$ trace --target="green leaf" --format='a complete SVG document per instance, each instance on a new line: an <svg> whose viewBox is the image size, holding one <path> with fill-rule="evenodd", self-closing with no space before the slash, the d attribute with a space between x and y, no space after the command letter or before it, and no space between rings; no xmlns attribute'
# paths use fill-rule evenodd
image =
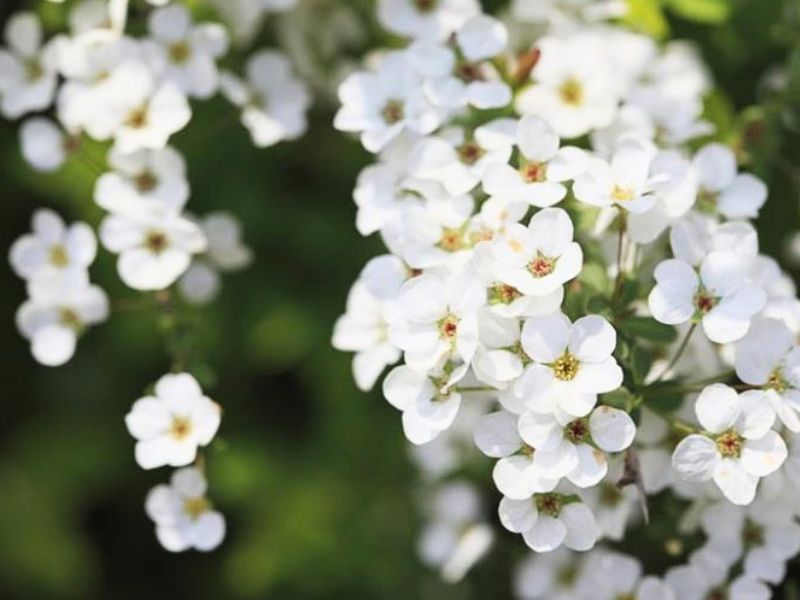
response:
<svg viewBox="0 0 800 600"><path fill-rule="evenodd" d="M652 366L652 357L650 351L640 347L635 347L632 354L631 368L634 380L637 384L643 383L649 372Z"/></svg>
<svg viewBox="0 0 800 600"><path fill-rule="evenodd" d="M632 393L626 387L621 387L609 393L603 394L600 399L602 404L614 407L619 409L628 411L636 401Z"/></svg>
<svg viewBox="0 0 800 600"><path fill-rule="evenodd" d="M656 39L665 39L669 34L669 25L664 15L659 0L628 0L626 13L622 21L633 29L647 34Z"/></svg>
<svg viewBox="0 0 800 600"><path fill-rule="evenodd" d="M725 22L729 17L731 12L731 8L729 0L667 0L665 4L667 7L678 15L688 20L708 24L719 24Z"/></svg>
<svg viewBox="0 0 800 600"><path fill-rule="evenodd" d="M636 338L662 344L669 344L676 340L678 335L675 327L663 324L650 317L631 317L620 322L620 328L629 335Z"/></svg>
<svg viewBox="0 0 800 600"><path fill-rule="evenodd" d="M665 381L652 384L643 390L643 394L645 405L656 412L664 414L676 411L681 405L685 394L681 383L677 381Z"/></svg>

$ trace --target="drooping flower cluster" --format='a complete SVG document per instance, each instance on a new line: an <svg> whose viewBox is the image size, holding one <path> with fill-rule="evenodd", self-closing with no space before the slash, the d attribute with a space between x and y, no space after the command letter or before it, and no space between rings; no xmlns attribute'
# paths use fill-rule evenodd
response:
<svg viewBox="0 0 800 600"><path fill-rule="evenodd" d="M363 236L378 233L390 253L369 261L348 296L347 311L336 324L332 344L353 353L354 379L364 391L382 377L383 397L400 412L405 437L428 480L442 480L473 454L464 450L466 439L495 461L494 486L503 494L498 520L538 553L562 548L585 552L603 538L620 541L642 512L647 521L647 496L670 489L675 502L710 514L711 506L729 506L730 524L722 517L703 530L707 543L664 577L645 576L635 559L599 551L585 561L608 570L619 562L629 576L601 585L579 576L580 564L564 549L521 568L516 593L522 598L769 598L765 583L777 583L785 563L800 547L767 539L765 526L796 528L785 437L800 430L799 305L793 286L771 258L759 254L757 233L749 221L768 199L766 185L756 176L740 171L733 150L713 139L714 126L703 118L703 97L711 88L707 74L695 53L681 42L660 48L647 37L608 23L625 3L578 1L514 2L514 15L546 27L532 30L521 53L509 49L509 34L501 21L483 14L476 2L379 2L378 20L392 33L408 39L406 47L375 53L368 69L349 75L338 88L341 104L334 126L358 135L363 147L377 156L355 182L356 227ZM722 548L719 530L745 527L759 502L760 534L745 546ZM424 541L422 558L439 566L465 556L456 542L438 544L433 562ZM440 511L440 528L448 529L448 511Z"/></svg>
<svg viewBox="0 0 800 600"><path fill-rule="evenodd" d="M74 355L77 341L90 326L105 321L113 305L101 288L90 283L88 269L97 255L97 238L104 249L116 255L120 280L132 290L157 293L154 300L120 299L120 305L135 305L175 313L183 301L199 304L211 301L220 290L221 273L245 268L252 259L235 216L221 210L199 219L186 211L190 188L184 157L172 143L173 136L188 127L193 117L192 102L224 94L259 147L297 138L305 131L309 97L305 84L294 76L290 62L280 51L259 49L245 60L245 80L219 65L229 52L229 29L218 22L195 22L188 3L151 0L152 8L130 14L141 21L129 29L146 32L140 37L127 36L128 0L84 0L69 7L70 32L46 39L42 25L34 12L17 13L9 19L4 28L5 47L0 49L0 114L9 119L23 119L19 128L22 155L32 168L43 173L70 168L87 170L95 180L93 200L105 213L96 230L82 222L67 225L51 210L35 211L31 233L18 239L10 250L11 267L26 281L29 298L16 313L19 330L30 342L34 359L47 366L63 365ZM209 550L223 541L225 522L205 497L206 485L199 448L210 444L220 423L220 407L205 397L183 356L174 356L173 372L158 380L153 395L138 400L125 421L136 440L136 460L145 470L165 465L177 467L170 486L157 486L147 499L147 512L155 522L159 541L170 551ZM292 1L254 3L245 20L251 28L265 12L291 8ZM229 2L220 3L220 12L235 25L241 16ZM249 35L235 28L234 39L242 42ZM171 294L174 284L182 299Z"/></svg>

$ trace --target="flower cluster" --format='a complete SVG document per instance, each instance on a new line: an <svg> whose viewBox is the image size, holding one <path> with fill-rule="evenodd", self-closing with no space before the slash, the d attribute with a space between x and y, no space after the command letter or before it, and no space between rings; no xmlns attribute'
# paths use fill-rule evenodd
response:
<svg viewBox="0 0 800 600"><path fill-rule="evenodd" d="M155 293L155 298L119 299L120 307L138 306L175 315L184 302L199 304L211 301L220 290L221 273L245 268L252 259L235 216L221 211L199 218L186 211L190 188L184 157L170 141L192 122L192 103L223 94L257 146L263 147L299 137L305 130L310 97L303 82L296 78L288 58L278 51L262 49L243 57L244 77L222 65L237 64L229 54L230 29L218 22L194 22L188 3L151 0L152 8L131 14L142 21L129 29L145 32L139 38L127 34L128 0L85 0L71 6L67 17L71 31L47 38L35 12L13 14L5 26L5 48L0 49L0 114L11 120L22 119L19 129L22 156L33 169L45 173L74 167L88 171L95 181L93 200L105 213L96 230L82 222L67 226L55 212L39 209L33 216L32 233L18 239L9 252L13 270L26 281L29 297L16 314L19 330L30 342L34 359L47 366L64 365L74 354L77 340L90 326L104 321L115 306L100 287L90 283L88 269L97 255L97 242L114 255L120 280L132 290ZM136 462L146 470L161 466L184 467L174 473L170 486L157 486L147 499L146 510L156 524L158 539L167 550L210 550L222 541L226 524L205 497L206 484L198 448L210 444L220 423L220 407L205 396L183 357L175 356L172 371L157 382L153 394L138 400L125 421L136 441ZM264 13L291 8L292 2L256 2L245 19L251 28ZM234 27L240 15L230 2L221 2L220 14L232 22L234 40L241 42L248 36Z"/></svg>
<svg viewBox="0 0 800 600"><path fill-rule="evenodd" d="M333 346L354 353L353 372L358 387L368 391L391 366L381 385L385 399L400 412L403 430L428 478L440 482L473 457L475 447L496 461L491 477L502 496L498 520L536 552L557 552L520 567L516 590L522 598L707 598L713 591L734 598L765 598L799 548L770 532L797 527L786 439L800 430L799 303L792 285L773 259L760 254L754 220L768 197L763 181L739 169L735 151L713 139L714 126L704 118L703 101L712 84L693 49L679 42L659 47L649 38L603 20L620 15L623 2L515 1L514 16L539 23L513 50L507 27L471 1L388 0L378 4L378 19L389 32L407 39L406 47L374 53L368 69L350 75L340 85L336 128L356 134L377 160L362 171L355 186L356 226L361 235L378 234L390 253L370 260L349 293L346 312L334 327ZM678 506L700 510L705 544L663 577L644 576L636 559L599 550L585 560L599 570L626 573L600 585L581 575L584 566L565 550L588 551L602 538L620 541L641 514L648 521L647 497L668 489ZM422 547L424 560L439 565L477 561L490 544L466 546L441 532L432 551L426 533ZM469 514L470 528L483 524L466 493L459 493L438 520L445 532L454 515ZM750 526L758 533L744 543L725 544Z"/></svg>

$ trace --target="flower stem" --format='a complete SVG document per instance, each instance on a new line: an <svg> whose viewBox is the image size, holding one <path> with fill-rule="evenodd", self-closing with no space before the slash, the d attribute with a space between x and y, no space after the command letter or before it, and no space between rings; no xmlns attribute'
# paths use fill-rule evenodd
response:
<svg viewBox="0 0 800 600"><path fill-rule="evenodd" d="M612 297L612 302L616 299L621 289L624 276L623 263L623 249L625 238L627 231L627 215L625 211L620 208L619 219L619 229L616 264L617 264L617 272L614 290Z"/></svg>
<svg viewBox="0 0 800 600"><path fill-rule="evenodd" d="M668 365L656 380L657 381L661 381L667 373L671 371L677 363L680 358L683 354L687 347L692 335L697 327L697 323L693 323L685 335L676 353Z"/></svg>

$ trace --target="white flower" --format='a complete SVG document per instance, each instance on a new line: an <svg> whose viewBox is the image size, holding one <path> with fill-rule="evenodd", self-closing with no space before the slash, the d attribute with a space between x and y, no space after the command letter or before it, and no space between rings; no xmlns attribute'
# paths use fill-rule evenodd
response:
<svg viewBox="0 0 800 600"><path fill-rule="evenodd" d="M593 159L589 162L585 173L577 178L574 185L574 195L581 201L594 206L605 207L615 205L632 213L643 213L652 209L656 202L655 190L657 185L664 182L666 177L659 174L653 175L651 170L656 154L655 147L649 143L633 139L623 139L616 148L610 163L598 158Z"/></svg>
<svg viewBox="0 0 800 600"><path fill-rule="evenodd" d="M441 112L430 103L421 89L420 76L414 68L407 53L397 51L385 55L374 72L360 72L350 75L339 87L338 93L342 106L336 114L334 125L338 130L361 133L361 141L365 148L372 152L380 151L403 131L408 130L425 136L441 125Z"/></svg>
<svg viewBox="0 0 800 600"><path fill-rule="evenodd" d="M474 210L474 199L471 195L449 196L440 185L430 181L406 179L393 207L398 211L393 220L388 220L381 232L384 243L395 254L401 257L410 267L420 269L447 265L454 266L463 264L469 257L474 244L484 238L481 232L472 229L470 218ZM385 216L389 217L391 209L387 206Z"/></svg>
<svg viewBox="0 0 800 600"><path fill-rule="evenodd" d="M702 148L694 157L693 164L698 173L700 182L700 190L697 202L699 209L719 214L728 219L737 219L756 218L767 197L767 187L759 178L747 173L737 174L736 158L732 150L723 144L713 143Z"/></svg>
<svg viewBox="0 0 800 600"><path fill-rule="evenodd" d="M649 307L655 319L663 323L675 325L687 322L701 323L705 333L710 340L719 343L733 342L743 337L748 331L752 317L764 307L767 297L762 289L750 283L741 258L732 252L715 251L710 253L703 259L698 272L685 262L675 259L665 260L658 265L654 275L656 284L649 296Z"/></svg>
<svg viewBox="0 0 800 600"><path fill-rule="evenodd" d="M469 105L482 109L503 108L512 101L512 91L489 60L506 49L508 32L500 21L485 15L479 15L469 20L455 35L453 44L446 46L431 42L417 41L408 50L410 59L414 66L424 77L423 86L426 94L435 105L451 110L457 110Z"/></svg>
<svg viewBox="0 0 800 600"><path fill-rule="evenodd" d="M676 448L673 455L673 468L685 479L692 481L705 481L713 479L728 499L736 505L747 505L754 499L759 478L767 476L778 469L787 457L787 448L780 436L771 429L776 416L762 391L748 391L740 394L724 384L715 384L705 388L696 401L695 410L698 420L705 430L702 434L692 434L683 439Z"/></svg>
<svg viewBox="0 0 800 600"><path fill-rule="evenodd" d="M735 363L737 376L744 382L764 389L767 397L781 422L794 433L800 432L800 419L797 414L800 410L800 347L796 346L792 332L781 321L774 319L759 319L754 322L747 335L736 344L736 354Z"/></svg>
<svg viewBox="0 0 800 600"><path fill-rule="evenodd" d="M482 417L474 431L474 440L479 449L487 456L498 459L493 471L493 480L499 491L510 499L525 500L535 493L552 491L558 482L558 478L548 477L538 465L538 454L534 448L525 443L518 433L518 416L502 410Z"/></svg>
<svg viewBox="0 0 800 600"><path fill-rule="evenodd" d="M586 562L585 555L577 555L573 552L563 547L543 555L529 553L515 569L513 583L514 597L523 600L585 600L584 590L589 574L585 568Z"/></svg>
<svg viewBox="0 0 800 600"><path fill-rule="evenodd" d="M151 38L145 42L144 50L163 78L173 82L187 95L199 98L208 98L217 90L219 77L215 60L227 51L227 32L220 24L208 23L192 26L189 10L181 4L174 3L149 13L148 26Z"/></svg>
<svg viewBox="0 0 800 600"><path fill-rule="evenodd" d="M441 365L447 358L456 357L468 364L472 359L478 347L478 309L484 304L486 296L484 289L469 270L441 275L426 274L413 278L404 284L399 297L399 318L390 324L390 340L404 351L405 359L409 366L418 370L425 370Z"/></svg>
<svg viewBox="0 0 800 600"><path fill-rule="evenodd" d="M615 78L609 73L610 64L602 46L593 38L578 35L563 39L548 36L536 42L541 55L532 74L535 83L518 94L515 106L520 113L538 115L551 125L559 136L569 138L575 138L587 133L594 128L605 127L613 121L618 101L618 92L613 83Z"/></svg>
<svg viewBox="0 0 800 600"><path fill-rule="evenodd" d="M450 195L457 196L469 192L478 185L488 168L495 164L505 164L511 156L514 142L515 121L508 119L497 119L479 127L472 132L457 130L444 132L439 136L422 139L411 153L410 173L416 177L440 182Z"/></svg>
<svg viewBox="0 0 800 600"><path fill-rule="evenodd" d="M527 228L520 224L513 224L506 227L503 232L492 240L490 248L493 264L493 271L497 280L514 288L523 294L538 296L544 296L552 293L579 274L583 263L583 253L579 244L573 241L573 224L567 213L560 208L548 208L537 212L531 219Z"/></svg>
<svg viewBox="0 0 800 600"><path fill-rule="evenodd" d="M438 41L444 41L449 35L457 30L470 18L480 13L480 4L475 0L380 0L378 4L377 13L380 23L391 32L410 38Z"/></svg>
<svg viewBox="0 0 800 600"><path fill-rule="evenodd" d="M119 255L117 267L121 279L130 287L140 290L159 290L168 287L178 279L190 265L192 255L203 252L206 248L206 239L201 228L194 223L178 215L154 215L144 214L110 215L105 218L100 227L100 239L107 249Z"/></svg>
<svg viewBox="0 0 800 600"><path fill-rule="evenodd" d="M22 153L24 158L34 169L45 172L54 171L61 167L77 142L73 137L68 135L52 120L42 117L33 117L26 120L20 128L19 134Z"/></svg>
<svg viewBox="0 0 800 600"><path fill-rule="evenodd" d="M402 426L407 439L414 444L418 445L430 442L453 424L461 405L461 395L452 388L466 373L466 368L457 368L450 376L442 374L431 377L402 365L389 372L383 383L383 393L387 401L402 412Z"/></svg>
<svg viewBox="0 0 800 600"><path fill-rule="evenodd" d="M596 403L598 394L613 391L622 384L623 372L612 355L616 345L616 332L604 318L593 315L580 318L573 325L564 314L529 318L524 324L521 338L523 350L535 362L529 365L517 385L517 392L527 409L550 414L556 407L567 414L579 417L589 414Z"/></svg>
<svg viewBox="0 0 800 600"><path fill-rule="evenodd" d="M563 545L575 551L587 551L594 546L598 533L594 517L590 509L577 498L556 492L543 493L524 500L514 500L504 497L499 504L499 514L501 522L505 528L514 533L521 533L526 544L536 552L550 552Z"/></svg>
<svg viewBox="0 0 800 600"><path fill-rule="evenodd" d="M148 515L156 523L156 536L163 547L172 553L193 549L205 552L213 550L221 543L225 535L226 526L224 517L216 511L206 497L207 483L201 471L193 467L176 470L173 474L169 485L158 485L149 492L145 502L145 509Z"/></svg>
<svg viewBox="0 0 800 600"><path fill-rule="evenodd" d="M519 419L519 432L523 440L535 449L535 455L542 474L546 477L556 479L566 477L575 485L582 488L597 485L609 471L605 452L613 453L620 452L630 446L635 435L636 428L631 418L623 411L606 406L599 406L589 416L576 418L557 409L553 414L526 412Z"/></svg>
<svg viewBox="0 0 800 600"><path fill-rule="evenodd" d="M719 502L705 509L702 514L702 528L707 537L706 546L732 565L742 560L745 575L777 585L784 579L786 572L786 562L800 552L800 526L796 523L791 511L775 502L764 502L756 501L745 510L725 502Z"/></svg>
<svg viewBox="0 0 800 600"><path fill-rule="evenodd" d="M220 83L222 91L229 101L241 108L241 122L250 133L253 143L258 147L265 147L273 145L283 140L294 140L305 132L307 125L306 114L311 101L309 92L305 84L294 75L291 64L286 56L278 52L263 50L252 55L245 66L246 82L227 72L222 74Z"/></svg>
<svg viewBox="0 0 800 600"><path fill-rule="evenodd" d="M165 374L155 385L154 394L141 398L134 403L125 420L129 432L137 441L135 453L137 463L145 470L167 465L175 467L188 465L195 460L198 447L209 444L220 426L221 408L205 395L197 381L189 373Z"/></svg>
<svg viewBox="0 0 800 600"><path fill-rule="evenodd" d="M678 566L668 570L664 578L665 582L674 593L676 598L680 600L706 600L710 597L716 596L733 600L769 600L772 596L770 588L762 582L743 574L728 581L728 565L710 549L700 549L692 554L688 564Z"/></svg>
<svg viewBox="0 0 800 600"><path fill-rule="evenodd" d="M432 497L426 497L426 511L430 513L430 517L421 534L418 543L419 554L425 563L439 568L444 580L451 583L459 581L489 550L494 538L492 528L482 520L480 499L475 488L466 483L457 481L443 485Z"/></svg>
<svg viewBox="0 0 800 600"><path fill-rule="evenodd" d="M392 313L390 304L375 297L363 282L357 281L350 290L347 301L347 312L336 321L331 345L340 350L356 352L352 365L354 378L358 387L365 391L371 389L386 366L393 364L400 358L401 352L388 340L388 328Z"/></svg>
<svg viewBox="0 0 800 600"><path fill-rule="evenodd" d="M45 366L59 366L70 360L74 354L78 338L88 326L104 321L108 317L109 303L106 295L99 286L90 285L86 271L74 271L42 274L28 283L29 299L19 309L16 315L17 326L23 336L31 342L31 351L36 360Z"/></svg>
<svg viewBox="0 0 800 600"><path fill-rule="evenodd" d="M563 182L573 179L584 169L586 158L584 151L574 147L564 147L559 149L560 139L547 122L536 116L527 116L520 119L516 135L516 144L520 152L517 169L507 164L494 164L487 169L483 179L484 190L490 195L525 202L538 207L552 206L562 200L566 195L567 191Z"/></svg>
<svg viewBox="0 0 800 600"><path fill-rule="evenodd" d="M220 288L220 273L237 271L246 268L252 260L252 250L243 243L240 222L232 215L225 212L214 212L205 216L200 222L207 241L207 248L203 255L196 257L187 271L179 281L180 291L184 298L195 304L206 304L215 298Z"/></svg>
<svg viewBox="0 0 800 600"><path fill-rule="evenodd" d="M75 270L79 271L86 270L95 259L97 244L93 230L86 223L78 222L66 227L63 221L55 212L45 209L38 209L32 217L32 233L24 235L15 241L10 250L9 259L12 267L17 275L27 280L35 279L43 275Z"/></svg>
<svg viewBox="0 0 800 600"><path fill-rule="evenodd" d="M656 201L652 208L642 213L629 212L627 222L627 230L632 242L639 244L650 244L668 227L686 214L694 205L698 187L696 174L689 161L676 151L661 151L655 158L651 166L651 171L665 178L665 182L655 185L654 193Z"/></svg>
<svg viewBox="0 0 800 600"><path fill-rule="evenodd" d="M96 204L108 211L121 214L140 213L179 213L189 198L189 190L184 159L175 149L168 146L157 150L141 150L128 154L114 148L109 152L108 161L113 170L100 176L95 184L94 197Z"/></svg>
<svg viewBox="0 0 800 600"><path fill-rule="evenodd" d="M143 62L134 60L123 64L109 75L109 88L106 100L115 121L114 136L115 145L120 152L131 153L144 148L159 149L166 146L171 135L181 130L190 122L191 110L186 97L174 83L167 81L158 83L152 71Z"/></svg>
<svg viewBox="0 0 800 600"><path fill-rule="evenodd" d="M56 49L54 43L42 44L42 36L41 25L37 16L31 12L21 12L14 15L8 20L4 32L5 40L9 48L0 50L0 112L9 119L15 119L27 113L48 108L53 100L57 82L56 63Z"/></svg>

